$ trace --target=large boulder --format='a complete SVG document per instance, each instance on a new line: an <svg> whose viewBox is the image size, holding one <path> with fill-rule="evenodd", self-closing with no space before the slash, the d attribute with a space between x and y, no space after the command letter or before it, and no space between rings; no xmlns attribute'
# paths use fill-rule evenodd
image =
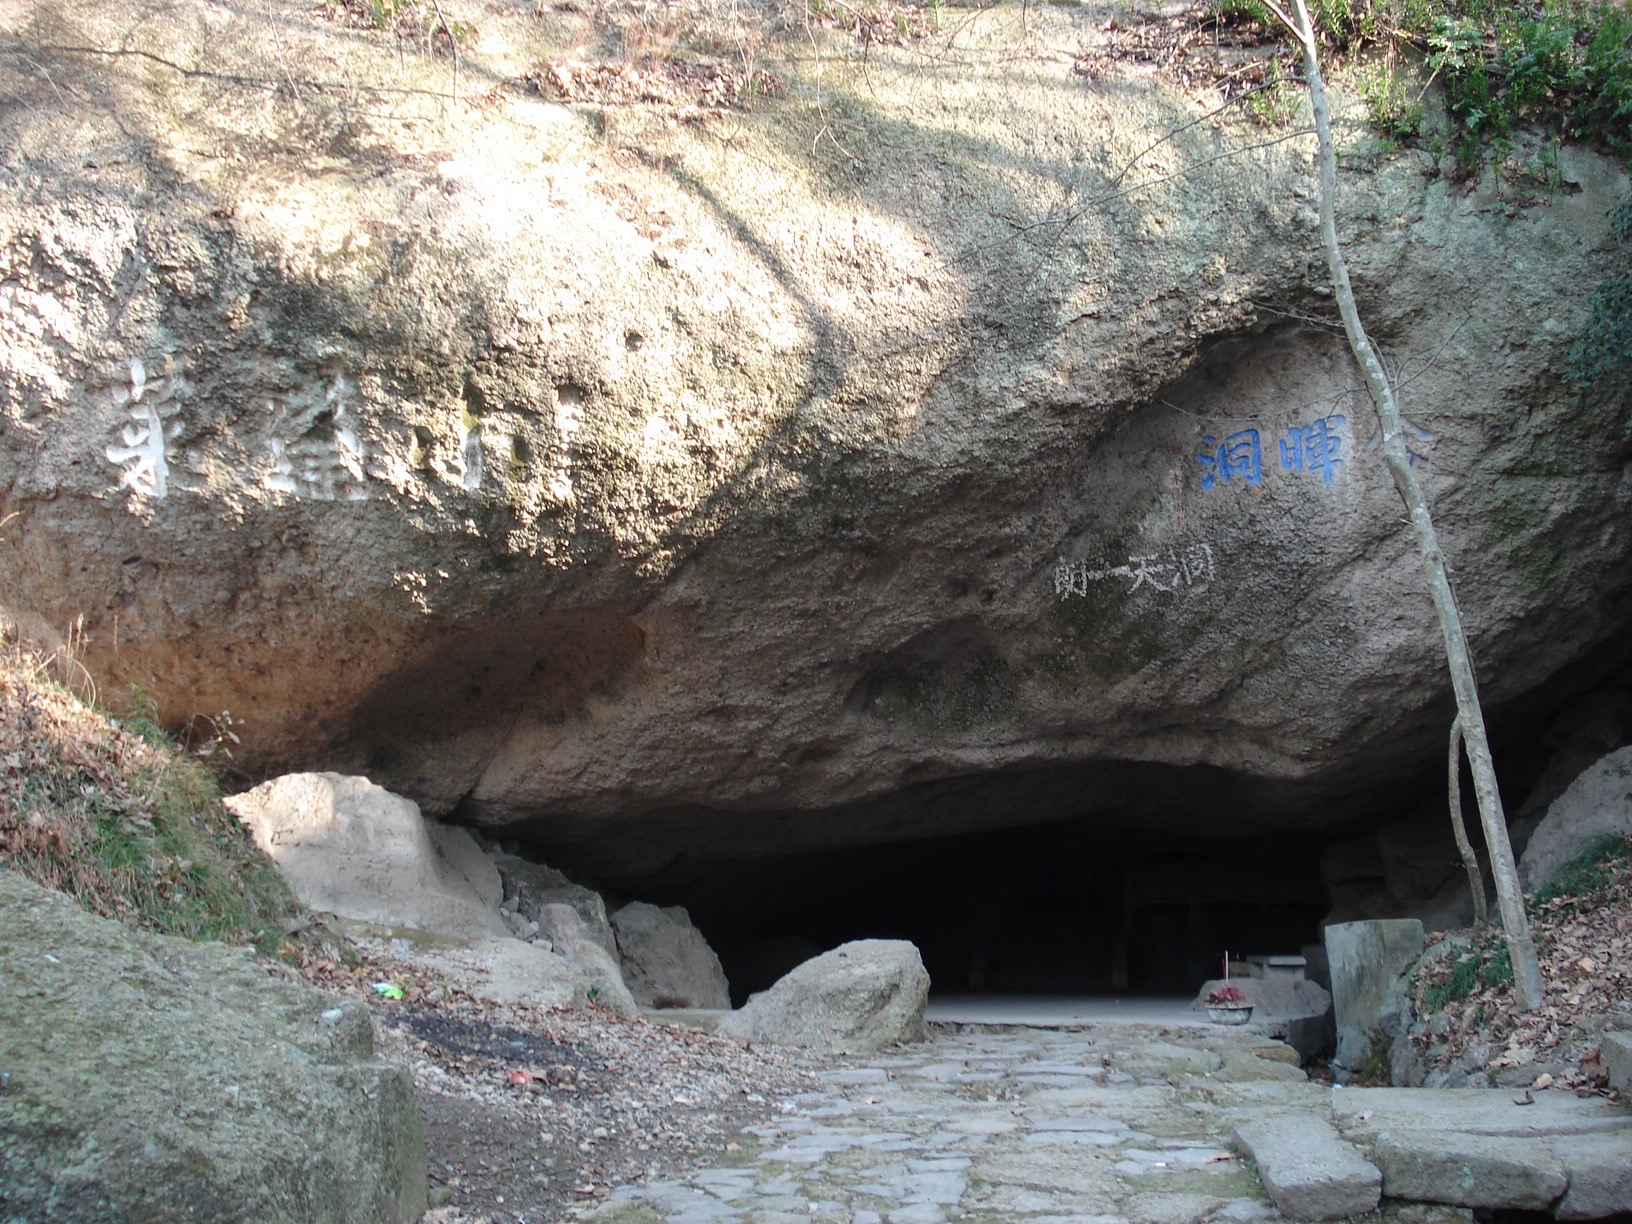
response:
<svg viewBox="0 0 1632 1224"><path fill-rule="evenodd" d="M624 975L636 1000L645 1007L721 1009L730 1007L729 987L721 962L683 906L661 907L637 901L621 908L611 916Z"/></svg>
<svg viewBox="0 0 1632 1224"><path fill-rule="evenodd" d="M586 995L595 1002L624 1014L636 1012L636 1002L622 976L618 960L602 945L574 907L564 902L543 906L539 913L540 937L549 941L553 951L578 968L590 981Z"/></svg>
<svg viewBox="0 0 1632 1224"><path fill-rule="evenodd" d="M1372 412L1329 311L1305 141L1270 139L1190 85L1113 54L1125 34L1097 5L1004 6L958 28L955 55L870 45L816 23L817 52L766 27L743 31L770 84L728 117L677 77L671 103L596 95L626 74L570 64L616 44L620 6L440 5L475 34L455 55L405 55L395 35L291 8L246 23L234 6L176 0L133 20L124 0L5 6L0 119L0 598L38 631L75 624L78 656L107 691L142 684L168 724L231 709L245 769L341 768L513 837L625 894L732 858L1013 825L1084 813L1152 832L1345 826L1377 805L1379 789L1443 756L1447 681L1409 525L1373 444ZM1515 700L1627 627L1632 599L1624 404L1567 380L1598 287L1618 271L1609 214L1628 182L1613 158L1547 145L1547 193L1505 176L1449 182L1427 150L1379 148L1357 122L1340 187L1340 225L1372 336L1407 381L1403 409L1492 703ZM336 105L333 84L392 105Z"/></svg>
<svg viewBox="0 0 1632 1224"><path fill-rule="evenodd" d="M285 775L225 800L225 806L249 828L257 844L273 861L298 898L308 907L360 922L467 937L502 935L506 930L496 911L500 900L499 874L464 829L433 826L422 818L418 805L363 778L328 773Z"/></svg>
<svg viewBox="0 0 1632 1224"><path fill-rule="evenodd" d="M159 1224L184 1219L202 1224L410 1224L426 1207L425 1149L411 1081L403 1069L375 1061L367 1010L270 975L245 951L147 934L87 914L74 902L0 869L0 1142L0 1219L61 1224Z"/></svg>
<svg viewBox="0 0 1632 1224"><path fill-rule="evenodd" d="M1548 808L1547 813L1533 832L1517 866L1525 889L1536 890L1548 884L1556 873L1604 838L1632 838L1632 745L1606 755L1582 772Z"/></svg>
<svg viewBox="0 0 1632 1224"><path fill-rule="evenodd" d="M829 1052L873 1052L898 1043L924 1040L924 1014L931 981L915 945L902 940L866 940L850 942L798 966L774 985L723 1020L717 1030L720 1035L753 1042L799 1046Z"/></svg>

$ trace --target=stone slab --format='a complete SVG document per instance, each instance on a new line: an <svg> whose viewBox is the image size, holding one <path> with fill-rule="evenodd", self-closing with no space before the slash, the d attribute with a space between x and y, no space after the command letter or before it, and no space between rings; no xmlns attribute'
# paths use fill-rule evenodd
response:
<svg viewBox="0 0 1632 1224"><path fill-rule="evenodd" d="M1569 1183L1562 1163L1546 1143L1533 1138L1437 1131L1382 1132L1373 1151L1383 1177L1383 1190L1390 1198L1444 1203L1486 1209L1546 1210L1562 1197Z"/></svg>
<svg viewBox="0 0 1632 1224"><path fill-rule="evenodd" d="M1331 1095L1333 1116L1339 1128L1352 1139L1371 1140L1384 1131L1460 1132L1464 1134L1540 1138L1568 1135L1620 1132L1632 1126L1632 1112L1598 1098L1579 1098L1570 1093L1554 1091L1533 1093L1533 1104L1517 1105L1514 1089L1333 1088Z"/></svg>
<svg viewBox="0 0 1632 1224"><path fill-rule="evenodd" d="M1608 1032L1603 1035L1600 1055L1606 1070L1609 1086L1616 1091L1625 1095L1632 1095L1632 1032Z"/></svg>
<svg viewBox="0 0 1632 1224"><path fill-rule="evenodd" d="M1563 1165L1569 1184L1568 1190L1553 1214L1560 1221L1601 1219L1632 1211L1632 1124L1626 1130L1612 1134L1595 1134L1550 1141L1550 1147Z"/></svg>
<svg viewBox="0 0 1632 1224"><path fill-rule="evenodd" d="M1422 954L1425 933L1421 922L1412 918L1353 922L1329 925L1324 932L1331 981L1336 1033L1335 1065L1357 1072L1380 1050L1379 1014L1398 977Z"/></svg>
<svg viewBox="0 0 1632 1224"><path fill-rule="evenodd" d="M1303 1112L1263 1115L1238 1122L1233 1131L1235 1143L1257 1162L1260 1180L1282 1213L1292 1219L1318 1221L1357 1216L1377 1208L1383 1185L1383 1174L1324 1119Z"/></svg>

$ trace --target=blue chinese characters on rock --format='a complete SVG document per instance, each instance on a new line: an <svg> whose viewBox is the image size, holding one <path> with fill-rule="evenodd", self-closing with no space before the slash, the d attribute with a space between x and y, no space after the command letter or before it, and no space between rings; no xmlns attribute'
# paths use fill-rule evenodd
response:
<svg viewBox="0 0 1632 1224"><path fill-rule="evenodd" d="M1348 462L1341 457L1344 440L1341 430L1347 423L1345 416L1335 414L1316 419L1309 424L1291 426L1278 441L1280 468L1285 471L1318 474L1324 484L1331 484L1334 474ZM1200 482L1204 492L1232 482L1255 486L1261 485L1264 478L1262 441L1259 429L1249 428L1223 436L1203 435L1202 450L1193 457L1201 465Z"/></svg>

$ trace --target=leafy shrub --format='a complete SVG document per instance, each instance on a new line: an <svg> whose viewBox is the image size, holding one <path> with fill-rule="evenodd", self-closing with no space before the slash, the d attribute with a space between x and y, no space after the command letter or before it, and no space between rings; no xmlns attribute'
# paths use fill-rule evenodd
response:
<svg viewBox="0 0 1632 1224"><path fill-rule="evenodd" d="M1481 162L1493 143L1506 140L1520 123L1540 124L1567 138L1595 143L1625 158L1632 157L1632 0L1357 0L1311 0L1311 13L1323 37L1339 52L1353 54L1370 47L1414 54L1442 89L1456 130L1453 141L1459 161L1471 172ZM1367 89L1374 124L1390 136L1408 135L1406 97L1379 107ZM1276 23L1256 0L1218 0L1214 10L1220 17L1256 20L1272 30Z"/></svg>

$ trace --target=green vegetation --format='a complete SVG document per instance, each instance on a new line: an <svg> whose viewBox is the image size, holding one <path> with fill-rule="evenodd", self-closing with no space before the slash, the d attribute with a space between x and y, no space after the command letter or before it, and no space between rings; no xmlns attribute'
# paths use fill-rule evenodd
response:
<svg viewBox="0 0 1632 1224"><path fill-rule="evenodd" d="M90 710L52 677L60 662L33 654L14 643L0 643L0 863L40 883L72 895L89 911L168 934L257 944L264 952L278 945L298 919L299 907L270 862L257 851L236 819L221 807L221 789L213 771L162 730L150 703L139 699L126 715L114 720ZM211 735L203 745L218 748L221 738Z"/></svg>
<svg viewBox="0 0 1632 1224"><path fill-rule="evenodd" d="M1426 971L1418 983L1422 1012L1429 1013L1441 1011L1452 1003L1468 999L1476 990L1491 988L1513 980L1513 970L1508 948L1501 932L1492 930L1478 933L1465 951L1455 958L1448 958Z"/></svg>
<svg viewBox="0 0 1632 1224"><path fill-rule="evenodd" d="M1416 61L1442 91L1453 126L1453 146L1459 163L1469 172L1508 141L1521 124L1534 124L1567 138L1595 144L1632 159L1632 2L1620 0L1310 0L1314 21L1335 50L1350 57L1373 51L1385 52L1383 66L1369 70L1363 86L1376 128L1396 138L1414 134L1421 121L1423 88L1410 88L1395 68L1399 55ZM1221 0L1214 10L1222 20L1253 20L1280 35L1274 16L1260 0Z"/></svg>
<svg viewBox="0 0 1632 1224"><path fill-rule="evenodd" d="M1558 872L1552 880L1534 896L1534 905L1545 906L1572 911L1584 898L1608 888L1620 878L1622 867L1632 861L1632 841L1611 836L1606 836L1593 842L1585 852Z"/></svg>

